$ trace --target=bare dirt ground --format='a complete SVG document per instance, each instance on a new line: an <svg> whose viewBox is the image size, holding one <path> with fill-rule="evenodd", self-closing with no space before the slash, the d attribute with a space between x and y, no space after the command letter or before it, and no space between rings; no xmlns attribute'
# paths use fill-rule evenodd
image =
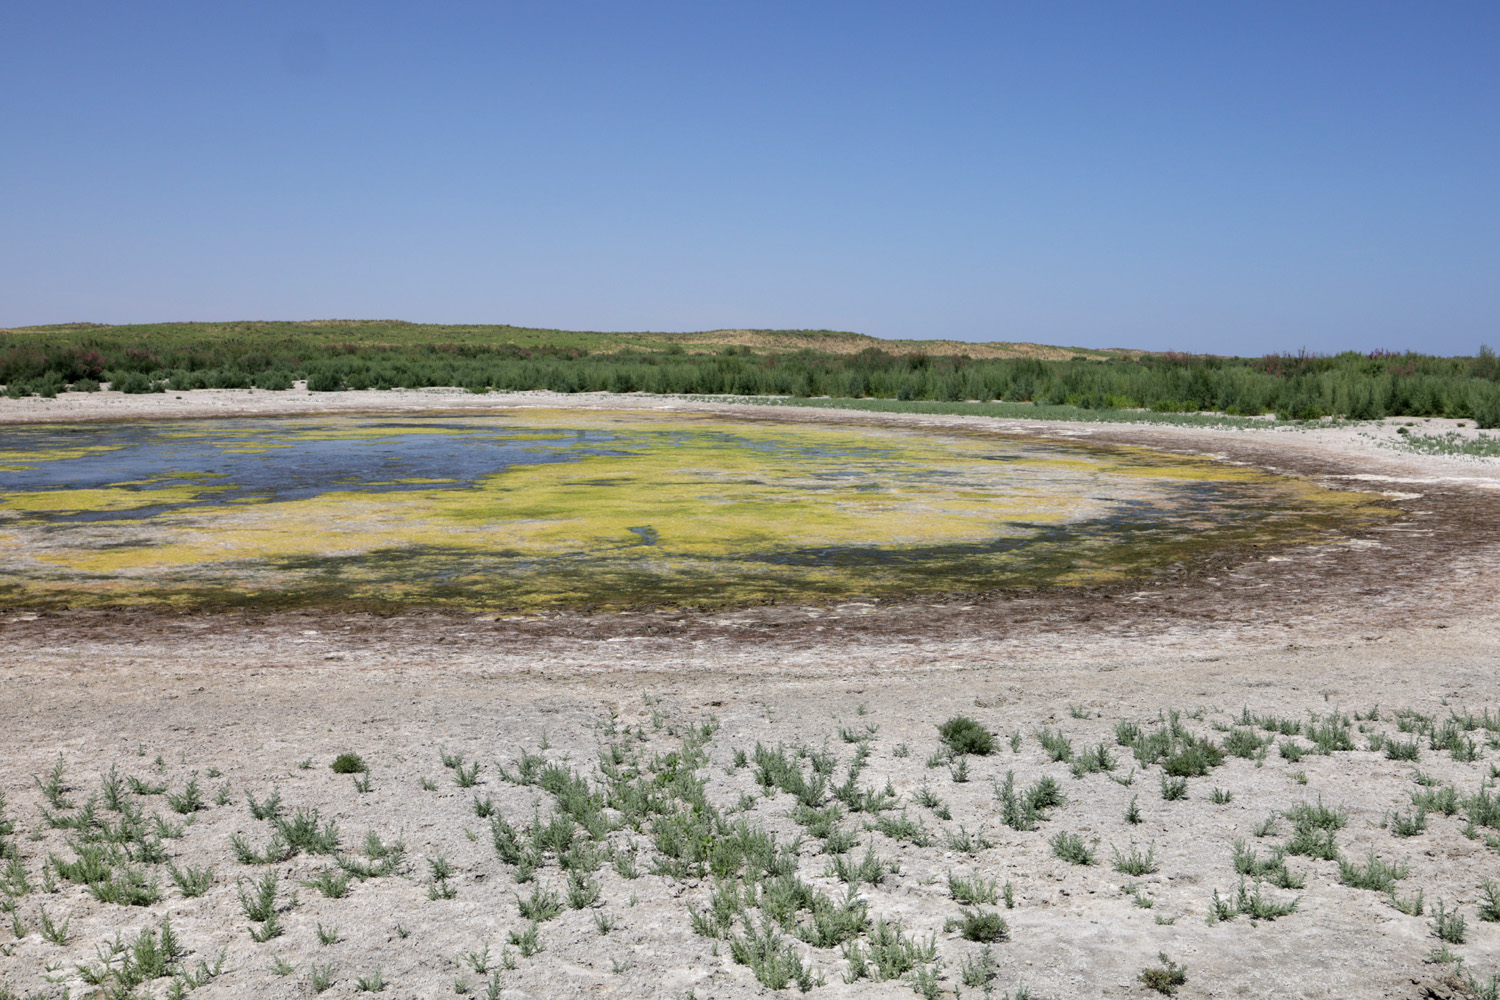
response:
<svg viewBox="0 0 1500 1000"><path fill-rule="evenodd" d="M124 988L150 967L133 944L167 917L183 951L176 972L132 985L158 997L222 954L222 968L194 996L356 995L379 974L385 995L732 997L770 994L764 983L800 963L813 995L1150 996L1137 975L1163 952L1187 969L1179 996L1463 997L1468 973L1483 987L1500 967L1499 906L1484 884L1500 878L1500 811L1489 788L1500 764L1500 462L1423 457L1378 446L1395 427L1240 431L837 413L618 397L476 396L453 392L307 394L214 392L0 401L0 422L574 405L704 408L748 419L853 420L1074 436L1215 457L1388 495L1405 515L1381 531L1302 550L1236 553L1128 588L1047 593L958 595L934 601L597 616L311 615L0 614L0 786L9 822L0 929L0 990L53 997ZM275 822L250 813L278 791L285 839L308 809L337 825L337 854L275 850ZM1240 749L1176 792L1148 738L1161 730L1176 754L1192 739ZM946 754L936 724L963 714L997 736L994 754ZM768 872L733 856L740 821L785 849ZM986 948L952 922L978 910L1003 917L1007 931ZM276 875L277 936L245 911L268 872ZM583 793L524 770L526 753L575 770L590 783ZM384 874L366 847L367 830L406 849ZM308 885L342 859L353 874L340 897ZM1049 777L1066 800L1026 816L1027 793ZM364 757L369 791L329 766L345 750ZM1390 892L1371 889L1370 852L1402 873ZM1094 864L1059 858L1059 834L1077 835ZM188 895L172 873L213 869L202 895ZM880 947L882 922L899 927L914 948ZM984 882L974 902L955 899L950 877ZM130 870L159 887L128 906ZM1116 868L1133 850L1154 857L1133 874ZM92 850L113 876L73 869ZM561 913L532 923L543 903L555 891ZM272 862L236 857L235 835ZM110 768L126 784L111 810ZM564 813L581 823L566 845Z"/></svg>

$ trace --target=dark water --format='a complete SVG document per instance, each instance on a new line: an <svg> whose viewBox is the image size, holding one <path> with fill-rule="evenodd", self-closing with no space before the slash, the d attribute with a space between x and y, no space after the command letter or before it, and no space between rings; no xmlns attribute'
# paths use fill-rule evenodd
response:
<svg viewBox="0 0 1500 1000"><path fill-rule="evenodd" d="M44 516L50 520L108 520L227 502L298 500L337 490L380 492L468 487L478 479L517 466L573 461L584 455L624 455L611 431L510 427L493 421L481 428L472 422L373 420L356 423L325 421L209 421L180 424L93 425L85 427L0 429L0 451L31 452L39 458L31 469L0 472L0 491L26 492L59 489L124 488L148 495L167 487L194 485L210 490L198 500L127 510ZM114 449L75 458L46 459L50 450L102 445ZM405 482L401 480L452 480L444 483Z"/></svg>

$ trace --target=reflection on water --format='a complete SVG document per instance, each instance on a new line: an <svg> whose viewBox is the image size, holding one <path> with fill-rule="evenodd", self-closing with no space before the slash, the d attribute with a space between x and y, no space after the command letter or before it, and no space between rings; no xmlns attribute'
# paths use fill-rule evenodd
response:
<svg viewBox="0 0 1500 1000"><path fill-rule="evenodd" d="M482 416L344 417L0 428L0 538L15 555L0 585L2 603L387 606L417 603L513 607L714 604L1083 583L1142 574L1221 546L1315 539L1390 516L1362 496L1178 456L1023 439L847 426L780 425L646 414L513 411Z"/></svg>

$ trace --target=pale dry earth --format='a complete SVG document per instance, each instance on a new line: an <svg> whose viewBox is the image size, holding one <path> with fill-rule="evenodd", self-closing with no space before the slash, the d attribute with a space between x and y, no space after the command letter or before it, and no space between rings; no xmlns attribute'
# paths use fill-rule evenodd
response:
<svg viewBox="0 0 1500 1000"><path fill-rule="evenodd" d="M981 949L944 926L962 909L948 894L947 873L978 873L1014 887L1008 940L994 944L994 994L1048 998L1152 995L1135 978L1162 951L1188 967L1180 997L1409 997L1454 995L1430 912L1438 899L1466 915L1466 942L1448 945L1481 980L1500 970L1500 924L1480 920L1483 881L1500 878L1500 853L1463 834L1464 815L1430 814L1425 832L1401 839L1388 827L1391 810L1410 812L1417 770L1469 797L1489 779L1500 753L1475 729L1478 760L1460 761L1423 743L1416 764L1364 749L1372 734L1398 737L1394 712L1500 711L1500 462L1417 456L1378 446L1396 427L1240 430L861 414L610 396L474 395L451 391L313 394L218 390L145 397L107 393L0 402L0 422L575 406L711 411L748 419L841 420L1087 438L1216 457L1386 495L1405 513L1385 529L1291 551L1240 551L1132 586L1090 591L966 595L920 602L549 616L231 614L193 617L103 611L0 614L0 784L34 891L15 900L25 938L0 925L0 982L19 995L87 995L76 970L119 932L127 940L168 914L193 963L225 951L223 973L194 996L308 997L314 965L332 964L328 997L350 997L378 965L390 997L452 996L458 976L484 997L487 983L461 956L526 929L515 900L531 893L498 858L472 800L487 797L518 827L551 810L550 795L500 778L526 750L594 775L607 723L639 729L647 757L677 748L684 723L718 720L706 750L709 800L727 810L788 840L797 831L788 794L766 796L734 752L781 744L835 752L841 780L856 746L840 735L874 732L862 785L890 785L933 840L925 847L866 830L864 813L842 824L901 871L860 890L873 914L937 942L944 994L981 995L962 983L961 966ZM650 831L610 833L608 844L640 847L640 877L599 868L600 902L540 924L543 951L497 974L498 996L736 997L768 994L726 944L693 933L688 906L706 907L714 881L652 875ZM62 879L53 895L40 890L47 854L71 857L67 831L47 827L40 781L61 757L75 805L89 798L108 768L179 790L196 771L209 804L166 850L178 866L214 866L215 882L203 897L185 899L164 873L162 901L145 908L102 903ZM1287 761L1272 743L1263 761L1231 757L1177 801L1163 801L1158 777L1116 746L1117 771L1076 778L1044 753L1036 731L1061 728L1078 750L1113 741L1118 719L1150 726L1176 708L1192 731L1218 739L1243 710L1286 718L1378 708L1351 750ZM341 900L298 885L331 865L306 853L274 867L299 895L279 938L253 943L235 883L267 869L235 862L228 843L236 831L263 845L270 829L247 810L277 787L288 807L318 807L353 851L369 829L405 841L409 860L401 875L355 883ZM1408 860L1399 898L1425 894L1427 913L1406 916L1378 893L1341 885L1336 862L1289 856L1303 889L1265 891L1298 909L1274 921L1207 922L1212 894L1236 889L1232 844L1242 838L1264 855L1291 835L1285 817L1267 838L1253 835L1268 814L1320 799L1349 813L1337 843L1347 859ZM1004 825L993 787L1011 770L1022 787L1051 774L1068 800L1033 832ZM1001 737L998 755L968 758L967 782L928 760L940 747L935 723L967 714ZM824 981L810 996L914 996L907 981L845 983L842 955L796 943ZM829 896L843 892L815 838L803 838L798 873ZM1054 857L1048 840L1060 831L1099 841L1099 864L1079 867ZM1159 871L1133 878L1111 869L1111 849L1154 844ZM346 749L370 763L372 791L361 794L327 765ZM453 862L456 898L429 900L429 857ZM479 785L460 789L441 751L482 763ZM65 945L39 934L41 907L70 923ZM993 845L967 854L950 839L978 830ZM550 859L537 881L562 893L566 879ZM917 801L924 787L950 807L950 821ZM159 797L146 796L145 809L180 823ZM319 945L317 924L339 927L340 942ZM1122 891L1130 884L1155 902L1147 910ZM1143 822L1123 820L1133 796ZM275 976L273 954L296 968Z"/></svg>

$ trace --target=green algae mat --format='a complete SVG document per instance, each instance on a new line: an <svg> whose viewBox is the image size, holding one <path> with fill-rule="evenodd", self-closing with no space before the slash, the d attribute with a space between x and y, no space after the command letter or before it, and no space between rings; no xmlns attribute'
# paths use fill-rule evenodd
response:
<svg viewBox="0 0 1500 1000"><path fill-rule="evenodd" d="M727 421L721 418L633 413L521 410L472 415L369 416L0 427L0 603L7 606L312 607L515 609L713 606L1104 583L1147 574L1226 546L1317 541L1354 531L1393 515L1367 495L1323 489L1303 481L1148 450L923 430Z"/></svg>

